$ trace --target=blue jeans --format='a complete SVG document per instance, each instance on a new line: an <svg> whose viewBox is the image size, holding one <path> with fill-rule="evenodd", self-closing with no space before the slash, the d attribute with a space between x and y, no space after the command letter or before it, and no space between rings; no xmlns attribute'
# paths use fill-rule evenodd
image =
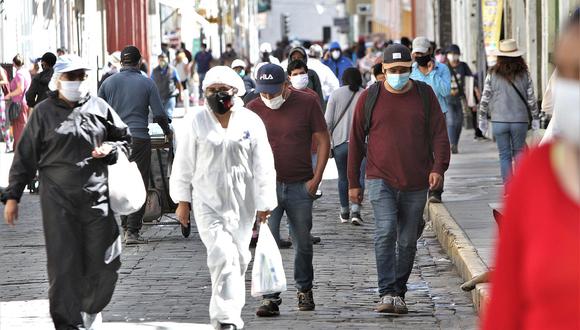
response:
<svg viewBox="0 0 580 330"><path fill-rule="evenodd" d="M334 159L337 167L338 173L338 185L340 204L342 208L349 208L348 187L347 167L348 159L348 143L345 142L337 146L333 149L334 155ZM361 164L360 184L362 189L364 190L364 181L366 169L366 157Z"/></svg>
<svg viewBox="0 0 580 330"><path fill-rule="evenodd" d="M516 123L494 122L492 124L492 131L497 144L499 153L501 174L504 185L511 176L513 168L513 162L524 148L528 127L528 123Z"/></svg>
<svg viewBox="0 0 580 330"><path fill-rule="evenodd" d="M388 294L404 297L407 290L406 285L412 270L416 252L417 240L421 235L425 224L423 213L427 198L428 189L417 191L400 191L390 186L381 179L369 179L367 183L368 196L373 208L375 221L375 251L378 276L379 292L381 296Z"/></svg>
<svg viewBox="0 0 580 330"><path fill-rule="evenodd" d="M449 110L446 116L446 121L449 139L451 145L458 145L462 129L464 117L462 105L461 103L455 104L450 102Z"/></svg>
<svg viewBox="0 0 580 330"><path fill-rule="evenodd" d="M280 241L280 225L283 214L286 212L295 253L294 268L294 276L296 288L302 292L312 289L313 277L313 246L310 233L312 228L312 211L314 199L307 190L305 182L285 184L277 181L277 193L278 205L273 211L268 221L270 229L277 243ZM275 294L263 296L268 299L275 301L280 301L280 292Z"/></svg>
<svg viewBox="0 0 580 330"><path fill-rule="evenodd" d="M198 72L199 82L198 91L199 89L199 98L200 100L204 98L203 90L202 87L203 81L205 78L206 73L205 72L203 73Z"/></svg>
<svg viewBox="0 0 580 330"><path fill-rule="evenodd" d="M167 115L169 119L172 119L172 115L175 107L176 105L176 98L173 96L163 101L163 109L164 111Z"/></svg>

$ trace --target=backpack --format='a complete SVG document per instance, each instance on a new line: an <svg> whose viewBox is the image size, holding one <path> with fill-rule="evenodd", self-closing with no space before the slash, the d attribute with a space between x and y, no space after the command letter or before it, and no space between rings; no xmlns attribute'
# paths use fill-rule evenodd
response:
<svg viewBox="0 0 580 330"><path fill-rule="evenodd" d="M413 80L414 85L417 89L418 93L422 100L425 117L425 127L427 143L428 145L430 158L433 159L433 152L431 140L430 123L430 117L431 103L428 95L428 91L431 87L427 84L421 81ZM368 93L365 100L364 107L364 117L365 121L364 126L364 132L365 140L368 140L370 129L372 115L380 90L382 82L376 82L368 88Z"/></svg>

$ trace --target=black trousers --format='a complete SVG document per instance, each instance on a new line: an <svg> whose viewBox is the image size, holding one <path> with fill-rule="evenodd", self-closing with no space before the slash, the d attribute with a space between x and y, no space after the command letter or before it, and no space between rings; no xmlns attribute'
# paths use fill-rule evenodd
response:
<svg viewBox="0 0 580 330"><path fill-rule="evenodd" d="M109 208L108 199L105 194L95 199L83 193L83 191L59 187L47 179L41 179L40 196L46 246L50 312L56 330L75 329L83 323L80 311L92 314L102 311L110 301L114 291L121 263L119 258L120 250L119 228L112 212Z"/></svg>
<svg viewBox="0 0 580 330"><path fill-rule="evenodd" d="M135 162L141 173L146 190L148 190L151 167L151 143L150 139L146 139L132 138L131 155L129 160ZM140 210L127 216L121 216L122 224L123 229L124 229L131 233L139 233L142 227L142 221L145 210L145 203Z"/></svg>

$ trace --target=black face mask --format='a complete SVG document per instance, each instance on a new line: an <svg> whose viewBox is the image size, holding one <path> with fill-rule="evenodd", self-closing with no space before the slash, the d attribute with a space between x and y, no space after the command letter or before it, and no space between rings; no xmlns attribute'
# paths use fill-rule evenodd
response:
<svg viewBox="0 0 580 330"><path fill-rule="evenodd" d="M218 114L224 114L228 112L233 106L232 97L228 92L221 91L221 92L214 93L206 97L207 102L210 109Z"/></svg>
<svg viewBox="0 0 580 330"><path fill-rule="evenodd" d="M417 57L416 56L416 61L419 66L424 67L428 66L428 63L432 60L432 56L430 55L423 55L425 56Z"/></svg>

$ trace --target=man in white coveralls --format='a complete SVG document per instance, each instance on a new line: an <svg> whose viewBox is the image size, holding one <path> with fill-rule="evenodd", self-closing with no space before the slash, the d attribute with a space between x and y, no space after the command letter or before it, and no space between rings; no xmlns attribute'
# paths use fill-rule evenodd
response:
<svg viewBox="0 0 580 330"><path fill-rule="evenodd" d="M243 102L237 97L245 93L244 83L237 73L229 67L217 66L208 71L202 86L206 101L203 109L187 115L181 128L177 133L177 148L170 181L170 193L173 200L179 204L176 213L182 224L188 224L190 208L193 212L200 236L207 250L207 261L212 283L212 295L209 308L211 323L217 329L241 329L244 324L241 318L241 312L245 302L245 273L252 256L248 248L252 235L252 228L256 215L263 222L277 205L276 184L276 175L273 156L264 124L258 115L243 107Z"/></svg>

